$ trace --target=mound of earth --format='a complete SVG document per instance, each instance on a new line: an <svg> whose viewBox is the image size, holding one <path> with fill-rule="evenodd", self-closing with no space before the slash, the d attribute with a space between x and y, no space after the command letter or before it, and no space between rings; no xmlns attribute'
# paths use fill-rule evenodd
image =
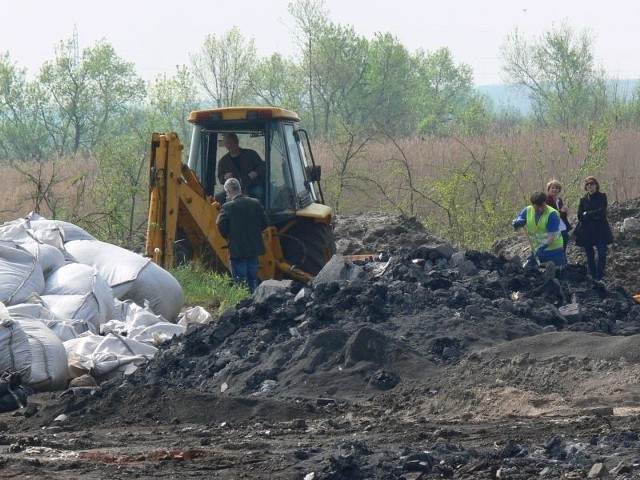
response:
<svg viewBox="0 0 640 480"><path fill-rule="evenodd" d="M351 263L338 254L309 286L292 282L279 289L261 292L224 313L210 325L191 328L185 336L163 346L158 356L124 378L103 379L99 387L74 387L60 394L35 394L27 410L3 416L0 434L6 449L0 456L0 475L57 478L116 478L285 478L289 479L566 478L633 478L639 475L640 420L640 306L629 296L630 283L617 283L620 252L616 252L606 283L592 282L581 262L557 268L523 269L519 258L504 253L523 247L516 242L496 247L496 252L457 251L449 244L430 234L415 220L383 215L336 218L336 238L341 254L382 252L381 262ZM624 240L631 250L635 233L625 231ZM631 214L611 215L616 226ZM638 261L630 249L628 262ZM624 241L618 229L616 246Z"/></svg>

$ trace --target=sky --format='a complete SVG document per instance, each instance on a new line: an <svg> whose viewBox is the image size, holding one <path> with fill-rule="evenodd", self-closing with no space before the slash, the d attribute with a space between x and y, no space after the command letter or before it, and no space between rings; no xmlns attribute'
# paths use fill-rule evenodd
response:
<svg viewBox="0 0 640 480"><path fill-rule="evenodd" d="M209 0L189 0L185 2L171 2L164 0L111 0L105 3L86 0L3 1L0 17L0 53L8 52L13 63L35 75L43 63L54 59L56 45L71 38L76 28L81 49L92 46L102 39L113 46L118 56L135 64L136 72L148 81L163 73L171 75L177 66L190 65L190 56L199 53L207 34L222 35L235 25L247 39L254 38L259 56L265 57L277 52L293 59L300 51L291 33L293 20L286 9L291 0L236 0L226 3ZM372 39L376 33L391 33L412 53L419 49L431 52L443 47L449 48L456 63L469 65L473 69L476 86L505 83L500 66L500 48L507 36L517 30L530 43L565 21L578 33L587 30L593 35L594 54L597 61L612 78L640 79L640 28L636 25L640 14L640 0L399 0L324 0L330 21L345 26L352 26L357 34Z"/></svg>

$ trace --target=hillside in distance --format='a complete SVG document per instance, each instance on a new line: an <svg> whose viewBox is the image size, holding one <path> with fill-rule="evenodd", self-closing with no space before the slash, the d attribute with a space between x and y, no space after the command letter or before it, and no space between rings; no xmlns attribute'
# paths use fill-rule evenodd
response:
<svg viewBox="0 0 640 480"><path fill-rule="evenodd" d="M522 86L506 84L494 84L492 85L480 85L476 87L478 92L490 99L494 112L509 111L514 111L524 116L531 114L532 110L530 101L527 90ZM632 99L634 93L638 87L640 80L627 79L625 80L611 80L611 92L615 92L618 98L628 101Z"/></svg>

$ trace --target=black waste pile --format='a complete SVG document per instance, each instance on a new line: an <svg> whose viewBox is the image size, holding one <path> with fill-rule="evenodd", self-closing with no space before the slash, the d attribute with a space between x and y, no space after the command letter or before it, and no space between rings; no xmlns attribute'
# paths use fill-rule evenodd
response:
<svg viewBox="0 0 640 480"><path fill-rule="evenodd" d="M583 266L571 265L556 269L523 270L518 261L472 251L456 252L447 244L422 246L412 251L395 253L386 264L364 264L361 277L353 281L335 280L305 286L296 284L261 301L248 300L224 313L213 325L197 328L164 350L130 379L131 383L195 389L199 391L246 395L325 395L329 392L339 397L342 391L352 394L354 377L368 377L368 390L381 383L384 389L401 380L407 363L452 361L475 350L518 338L554 331L593 332L610 335L631 335L640 333L640 308L621 287L591 282ZM369 377L386 371L392 379L378 382Z"/></svg>
<svg viewBox="0 0 640 480"><path fill-rule="evenodd" d="M521 259L473 251L463 252L427 233L416 221L381 216L377 227L363 227L368 220L346 222L368 241L348 241L352 254L374 241L382 254L381 261L353 265L338 254L312 284L288 283L274 293L245 301L205 326L191 327L187 334L161 347L156 357L125 378L103 383L101 392L92 399L73 397L67 407L84 427L93 423L105 425L204 422L211 440L276 451L269 464L287 478L323 479L498 478L584 478L592 470L604 471L603 462L616 464L615 472L637 472L638 420L626 418L623 430L607 419L579 416L580 408L599 403L612 391L618 400L635 404L634 375L640 373L636 335L640 332L640 306L616 283L593 283L582 265L523 269ZM596 346L606 339L630 339L623 349L637 358L615 358L617 346L601 353ZM594 341L593 358L573 346L586 338ZM569 412L582 420L562 422L550 415ZM394 242L388 232L390 227L404 242ZM582 390L567 382L578 375Z"/></svg>

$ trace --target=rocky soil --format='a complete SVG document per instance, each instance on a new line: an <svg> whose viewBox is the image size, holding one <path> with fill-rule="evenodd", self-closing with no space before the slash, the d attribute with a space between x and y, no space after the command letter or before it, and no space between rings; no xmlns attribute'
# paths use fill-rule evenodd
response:
<svg viewBox="0 0 640 480"><path fill-rule="evenodd" d="M491 478L640 478L640 307L630 296L640 291L638 232L626 218L640 219L640 201L609 207L616 238L604 284L592 282L577 248L570 246L570 266L525 270L520 265L527 245L516 235L497 244L492 252L458 251L411 220L381 215L335 219L338 250L343 254L381 252L380 262L347 263L339 254L311 285L293 283L279 290L270 288L221 315L212 325L191 328L187 335L164 346L156 358L125 378L99 379L100 386L75 386L65 392L33 394L26 409L0 415L0 478L95 479L101 478L372 479Z"/></svg>

